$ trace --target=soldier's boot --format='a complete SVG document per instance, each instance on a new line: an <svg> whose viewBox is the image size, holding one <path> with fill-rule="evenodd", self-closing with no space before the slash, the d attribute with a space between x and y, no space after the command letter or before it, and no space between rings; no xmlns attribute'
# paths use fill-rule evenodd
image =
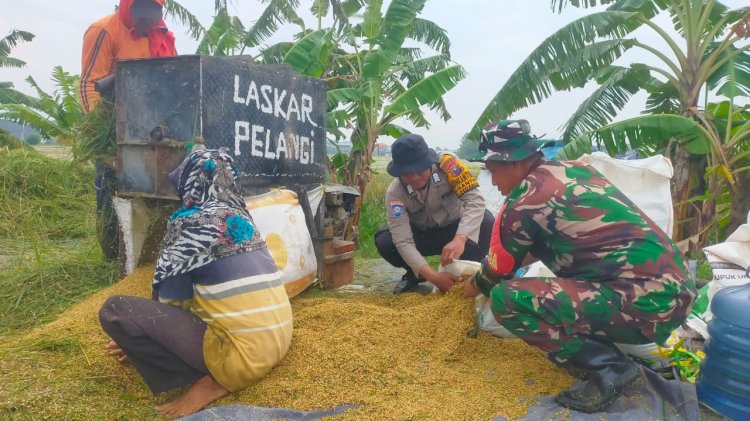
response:
<svg viewBox="0 0 750 421"><path fill-rule="evenodd" d="M556 400L562 406L582 412L589 413L599 412L605 409L622 394L625 388L637 380L641 374L639 366L629 359L612 344L591 338L584 338L581 350L568 360L567 364L589 373L587 379L576 384L557 395Z"/></svg>
<svg viewBox="0 0 750 421"><path fill-rule="evenodd" d="M419 281L410 271L403 275L401 279L396 286L393 291L394 294L398 294L416 291L419 284Z"/></svg>
<svg viewBox="0 0 750 421"><path fill-rule="evenodd" d="M553 362L560 366L561 368L565 369L568 374L580 380L587 380L589 376L589 372L581 368L574 366L568 362L562 364L556 363L553 359Z"/></svg>

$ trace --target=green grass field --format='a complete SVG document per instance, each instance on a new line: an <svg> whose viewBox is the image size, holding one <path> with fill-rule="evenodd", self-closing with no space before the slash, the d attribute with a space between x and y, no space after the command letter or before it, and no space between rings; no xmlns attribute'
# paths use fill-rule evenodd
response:
<svg viewBox="0 0 750 421"><path fill-rule="evenodd" d="M26 150L0 150L0 220L6 221L0 225L0 336L44 323L76 301L102 288L116 279L115 265L104 260L96 240L95 223L95 203L93 181L93 168L75 163L68 159L53 158ZM58 148L53 151L59 156L66 156L65 151Z"/></svg>
<svg viewBox="0 0 750 421"><path fill-rule="evenodd" d="M374 160L372 166L373 172L371 180L366 189L361 208L361 216L359 226L360 240L357 257L362 258L378 258L379 256L373 240L374 234L379 226L386 224L386 220L384 200L386 191L393 178L387 173L386 167L391 158L383 157L379 157Z"/></svg>

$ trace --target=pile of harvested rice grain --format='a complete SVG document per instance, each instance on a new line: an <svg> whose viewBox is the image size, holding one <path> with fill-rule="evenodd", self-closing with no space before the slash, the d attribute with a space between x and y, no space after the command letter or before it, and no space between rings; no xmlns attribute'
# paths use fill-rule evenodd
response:
<svg viewBox="0 0 750 421"><path fill-rule="evenodd" d="M308 410L326 408L342 404L360 405L358 409L347 412L343 419L470 419L487 420L499 415L512 419L522 416L535 397L557 393L571 384L572 379L519 340L503 340L481 333L475 339L468 336L474 328L473 302L462 297L457 289L445 295L355 296L343 298L296 298L293 302L295 320L293 344L285 360L265 379L256 385L222 399L219 404L237 403ZM133 368L121 366L103 354L101 347L107 341L97 322L97 310L107 296L117 294L148 296L152 268L143 269L70 309L56 321L8 344L0 345L0 369L9 375L11 387L0 390L0 408L22 414L82 416L135 418L153 416L152 406L167 399L163 397L151 398Z"/></svg>

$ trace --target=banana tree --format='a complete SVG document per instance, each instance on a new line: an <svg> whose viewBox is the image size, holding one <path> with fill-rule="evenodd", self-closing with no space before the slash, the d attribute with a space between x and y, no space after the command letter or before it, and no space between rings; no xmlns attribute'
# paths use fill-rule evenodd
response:
<svg viewBox="0 0 750 421"><path fill-rule="evenodd" d="M709 104L706 109L695 114L694 118L677 115L662 114L642 116L606 125L580 134L560 151L556 158L563 160L574 159L592 150L592 144L611 153L621 153L629 149L637 149L649 154L667 151L676 141L692 156L705 156L710 164L707 169L708 188L704 193L691 199L690 203L697 206L696 202L702 202L701 210L698 214L702 219L697 221L695 233L708 234L711 241L719 241L718 227L728 227L724 232L730 232L746 220L750 199L742 192L750 186L750 106L736 107L731 101ZM716 204L722 202L723 211L718 216L714 211Z"/></svg>
<svg viewBox="0 0 750 421"><path fill-rule="evenodd" d="M555 91L572 90L594 80L599 86L576 110L564 126L564 140L571 143L582 134L608 126L636 92L644 91L649 93L645 113L676 114L700 122L698 105L700 95L709 90L721 95L731 86L746 96L750 90L750 45L741 45L750 6L733 10L714 0L553 0L552 7L559 10L566 3L580 8L608 4L607 8L573 21L543 41L516 70L481 114L471 131L471 137L476 139L481 128L490 121L506 118L513 113L547 98ZM680 140L668 151L676 167L672 190L677 220L700 221L713 211L695 206L690 199L704 195L707 187L705 175L709 168L726 162L709 161L714 155L691 154ZM652 56L660 65L636 63L623 67L613 65L627 50L640 50ZM632 34L638 28L647 28L659 36L667 46L665 52L640 41ZM660 13L668 13L679 36L673 37L652 19ZM675 238L684 238L697 227L682 223L675 231ZM618 142L632 141L640 132L633 132L630 136L618 135ZM652 139L644 138L636 144L646 145ZM618 143L619 150L627 147L629 143ZM662 132L666 140L675 136ZM657 150L657 144L643 150Z"/></svg>
<svg viewBox="0 0 750 421"><path fill-rule="evenodd" d="M248 53L248 49L259 47L285 23L291 23L299 26L304 30L304 23L295 10L299 7L299 0L262 0L266 5L262 12L258 15L252 26L246 27L239 16L230 14L228 0L214 0L214 18L208 27L203 26L195 16L178 2L174 0L165 0L165 16L179 22L187 27L189 35L200 42L195 54L213 55L222 56ZM260 54L256 57L260 59L264 56Z"/></svg>
<svg viewBox="0 0 750 421"><path fill-rule="evenodd" d="M360 22L352 22L361 2L336 2L331 0L331 4L338 4L339 12L334 15L334 26L310 32L289 49L284 59L295 71L309 76L325 78L329 86L328 99L328 131L336 145L334 138L350 137L353 150L348 154L339 151L332 159L342 183L357 187L363 195L371 174L370 164L377 139L382 135L396 137L408 132L397 124L400 119L407 120L417 127L430 127L423 111L427 108L435 110L446 120L451 118L441 97L466 76L463 68L451 62L449 53L450 43L444 31L433 22L418 18L427 0L392 0L383 14L383 1L366 1ZM422 57L423 48L405 47L406 40L415 41L436 50L434 55ZM343 15L347 21L341 21Z"/></svg>
<svg viewBox="0 0 750 421"><path fill-rule="evenodd" d="M63 144L72 145L74 139L73 130L76 124L80 122L83 116L81 106L76 97L78 81L78 76L70 74L63 70L61 66L55 66L52 73L52 78L55 83L55 89L51 94L43 91L31 76L25 80L36 90L37 98L25 96L22 101L10 103L0 103L0 118L25 124L39 131L44 137L54 139Z"/></svg>
<svg viewBox="0 0 750 421"><path fill-rule="evenodd" d="M12 67L17 68L23 67L26 63L19 59L10 56L11 51L19 42L29 42L33 40L34 34L25 31L17 30L12 30L9 34L0 40L0 68Z"/></svg>
<svg viewBox="0 0 750 421"><path fill-rule="evenodd" d="M34 34L24 31L16 30L12 30L9 34L0 40L0 68L20 68L26 65L24 61L10 56L12 49L21 42L29 42L34 39ZM7 103L23 102L28 101L28 97L16 90L11 82L0 82L0 104Z"/></svg>
<svg viewBox="0 0 750 421"><path fill-rule="evenodd" d="M727 162L726 166L718 165L709 168L709 173L716 175L714 179L727 182L715 187L714 191L709 191L709 197L718 202L723 198L727 198L723 211L720 226L725 227L725 233L731 233L740 225L747 222L748 211L750 210L750 196L746 193L750 187L750 104L739 106L730 101L724 101L719 103L708 104L705 111L705 124L714 136L721 139ZM724 184L728 184L732 188L727 188Z"/></svg>
<svg viewBox="0 0 750 421"><path fill-rule="evenodd" d="M196 54L222 56L237 54L243 47L242 40L245 34L246 30L239 17L230 15L225 3L218 9L210 27L206 30L202 37L196 50Z"/></svg>
<svg viewBox="0 0 750 421"><path fill-rule="evenodd" d="M164 0L164 11L165 17L181 23L182 25L186 27L188 35L197 40L199 40L206 32L205 28L196 17L190 11L175 0ZM217 10L221 5L218 1L214 4Z"/></svg>
<svg viewBox="0 0 750 421"><path fill-rule="evenodd" d="M0 128L0 149L10 150L19 149L24 149L27 153L37 154L38 152L29 143L14 136L8 132Z"/></svg>

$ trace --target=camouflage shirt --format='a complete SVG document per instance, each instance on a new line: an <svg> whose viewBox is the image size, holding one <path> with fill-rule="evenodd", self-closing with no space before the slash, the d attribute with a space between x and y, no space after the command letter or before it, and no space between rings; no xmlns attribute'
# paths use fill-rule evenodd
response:
<svg viewBox="0 0 750 421"><path fill-rule="evenodd" d="M645 285L664 278L679 284L687 282L686 267L682 254L668 236L626 196L592 167L576 161L559 162L540 159L532 168L527 176L510 194L497 219L493 231L489 254L483 263L481 276L477 277L477 285L486 296L492 287L503 279L510 279L528 254L542 261L556 276L584 281L607 282L612 286L624 280L630 281L629 290L638 284Z"/></svg>

